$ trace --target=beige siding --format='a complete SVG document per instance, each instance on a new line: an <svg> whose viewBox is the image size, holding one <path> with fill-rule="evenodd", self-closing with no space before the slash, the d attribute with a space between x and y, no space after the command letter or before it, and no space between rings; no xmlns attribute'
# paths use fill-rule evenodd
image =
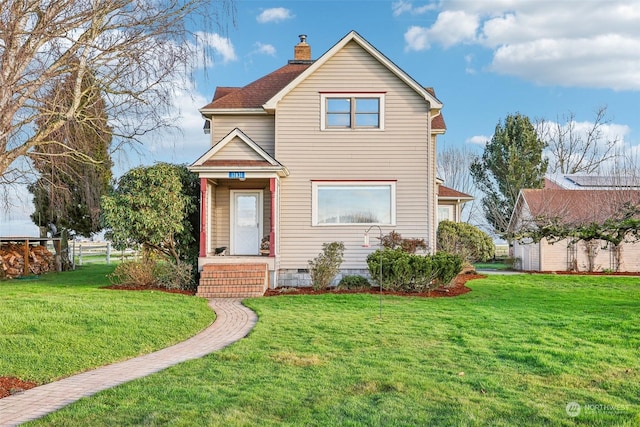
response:
<svg viewBox="0 0 640 427"><path fill-rule="evenodd" d="M514 256L521 259L523 270L536 271L567 271L571 269L571 261L572 257L568 248L568 240L563 240L550 245L544 238L540 244L525 244L514 243ZM640 271L640 243L623 243L619 271L636 272ZM604 242L599 242L597 252L594 262L595 271L612 270L616 267L613 262L612 249ZM579 242L574 252L576 261L575 265L579 271L588 271L588 259L585 249L585 242Z"/></svg>
<svg viewBox="0 0 640 427"><path fill-rule="evenodd" d="M529 243L525 244L520 242L514 242L514 257L519 260L520 269L527 271L540 271L540 243Z"/></svg>
<svg viewBox="0 0 640 427"><path fill-rule="evenodd" d="M541 247L540 267L536 270L549 271L567 271L569 268L569 250L567 247L568 242L565 240L550 245L544 238L541 242L542 248Z"/></svg>
<svg viewBox="0 0 640 427"><path fill-rule="evenodd" d="M640 272L640 241L635 243L623 243L622 245L621 260L620 271Z"/></svg>
<svg viewBox="0 0 640 427"><path fill-rule="evenodd" d="M215 160L264 160L264 158L257 153L254 149L249 146L243 141L237 137L230 141L221 149L215 154Z"/></svg>
<svg viewBox="0 0 640 427"><path fill-rule="evenodd" d="M213 119L211 137L212 145L218 142L234 129L238 128L268 153L274 157L274 115L258 114L255 115L218 115Z"/></svg>
<svg viewBox="0 0 640 427"><path fill-rule="evenodd" d="M436 194L433 180L435 160L428 133L428 106L425 101L356 44L350 43L284 98L278 105L276 135L276 158L290 170L290 176L281 180L280 251L282 268L306 268L308 260L316 256L325 242L343 241L346 245L344 268L366 268L365 257L372 249L361 248L365 226L312 226L312 180L397 180L396 193L396 227L382 227L385 234L395 229L405 237L424 238L433 248ZM320 92L386 92L384 130L320 131Z"/></svg>

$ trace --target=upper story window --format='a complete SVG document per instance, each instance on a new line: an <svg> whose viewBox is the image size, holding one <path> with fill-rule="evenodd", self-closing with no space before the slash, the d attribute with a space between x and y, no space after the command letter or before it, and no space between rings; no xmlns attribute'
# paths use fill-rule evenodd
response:
<svg viewBox="0 0 640 427"><path fill-rule="evenodd" d="M384 128L384 94L380 93L359 93L355 94L341 93L321 93L322 107L321 129L326 130L367 129L374 129L376 130Z"/></svg>

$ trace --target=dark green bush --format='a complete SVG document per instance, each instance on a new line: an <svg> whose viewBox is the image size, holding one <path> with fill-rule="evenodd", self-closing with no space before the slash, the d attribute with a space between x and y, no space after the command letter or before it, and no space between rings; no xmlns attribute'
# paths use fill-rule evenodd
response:
<svg viewBox="0 0 640 427"><path fill-rule="evenodd" d="M338 289L344 289L349 290L356 289L368 289L371 285L370 283L365 277L357 275L345 275L340 281L338 285Z"/></svg>
<svg viewBox="0 0 640 427"><path fill-rule="evenodd" d="M477 262L484 262L494 257L495 253L495 246L490 236L478 228L466 223L457 223L450 221L440 221L437 232L437 250L460 255L466 261L470 263Z"/></svg>
<svg viewBox="0 0 640 427"><path fill-rule="evenodd" d="M464 261L460 255L443 252L438 252L432 256L433 268L438 271L437 278L439 285L447 285L461 272L463 263Z"/></svg>
<svg viewBox="0 0 640 427"><path fill-rule="evenodd" d="M367 256L367 263L372 280L385 289L396 291L411 292L424 292L448 283L461 271L463 261L460 256L441 252L435 255L421 255L406 253L402 248L377 250ZM381 267L382 265L382 283L380 283Z"/></svg>

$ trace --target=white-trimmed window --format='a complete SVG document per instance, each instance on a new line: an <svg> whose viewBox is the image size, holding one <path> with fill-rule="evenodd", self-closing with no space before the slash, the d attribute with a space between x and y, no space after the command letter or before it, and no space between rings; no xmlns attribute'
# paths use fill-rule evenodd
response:
<svg viewBox="0 0 640 427"><path fill-rule="evenodd" d="M339 130L362 129L379 130L384 128L384 93L322 93L321 98L322 107L321 110L321 130Z"/></svg>
<svg viewBox="0 0 640 427"><path fill-rule="evenodd" d="M396 207L396 181L312 181L313 196L312 225L319 226L364 224L395 225Z"/></svg>
<svg viewBox="0 0 640 427"><path fill-rule="evenodd" d="M445 220L451 221L455 221L454 214L454 206L450 205L440 205L439 204L437 214L438 212L438 223Z"/></svg>

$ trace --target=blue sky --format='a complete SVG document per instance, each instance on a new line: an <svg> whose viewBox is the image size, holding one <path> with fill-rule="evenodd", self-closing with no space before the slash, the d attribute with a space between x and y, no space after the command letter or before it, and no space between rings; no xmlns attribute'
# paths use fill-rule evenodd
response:
<svg viewBox="0 0 640 427"><path fill-rule="evenodd" d="M511 1L335 1L256 1L237 1L237 17L235 25L209 39L215 62L197 73L194 90L197 99L181 106L182 115L192 114L209 101L216 86L243 86L282 66L291 58L299 34L307 34L313 58L319 57L351 30L355 30L421 84L434 87L439 98L444 104L444 115L448 129L439 146L468 144L481 152L483 142L490 138L497 123L508 114L519 112L533 119L542 118L553 121L570 112L574 113L577 122L589 122L595 118L595 110L605 105L611 125L606 130L630 147L640 146L640 4L631 2L559 0ZM186 138L166 139L145 160L170 156L173 161L189 162L206 149L207 138L193 133L199 126L184 130Z"/></svg>
<svg viewBox="0 0 640 427"><path fill-rule="evenodd" d="M533 119L542 118L552 121L572 111L577 122L587 123L594 119L596 109L605 105L610 123L604 130L610 138L619 138L622 149L632 152L640 152L640 2L610 0L605 2L592 0L370 1L240 1L236 2L236 24L225 22L226 30L202 35L213 54L213 62L195 71L188 91L177 92L176 114L181 117L176 122L183 132L152 135L139 152L120 153L116 173L121 173L131 167L161 161L191 163L207 150L209 144L198 109L210 101L216 86L243 86L282 66L291 58L299 34L307 34L313 58L319 57L350 31L355 30L422 85L434 87L442 103L448 132L439 139L439 147L466 146L479 152L499 121L509 114L519 112ZM23 202L24 206L0 217L0 234L18 234L18 223L23 222L30 203Z"/></svg>

